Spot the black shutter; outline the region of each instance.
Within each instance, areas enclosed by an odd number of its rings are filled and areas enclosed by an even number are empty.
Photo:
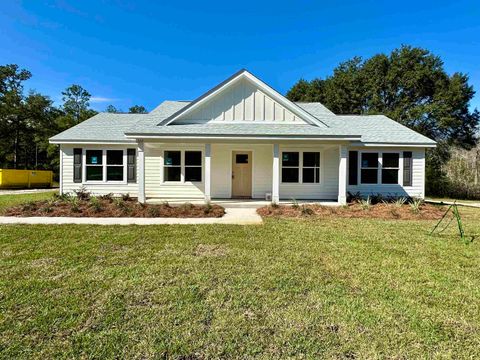
[[[73,179],[74,183],[81,183],[82,181],[82,149],[80,148],[74,148],[74,164]]]
[[[351,185],[357,185],[358,177],[358,152],[356,151],[349,151],[349,163],[348,184]]]
[[[127,149],[127,182],[130,183],[135,183],[136,181],[136,149]]]
[[[405,151],[407,152],[403,152],[403,186],[412,186],[412,152],[410,151]]]

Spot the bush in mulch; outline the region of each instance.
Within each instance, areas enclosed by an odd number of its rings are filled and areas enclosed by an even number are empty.
[[[324,206],[316,204],[306,205],[298,205],[288,206],[284,205],[276,206],[266,206],[257,210],[258,214],[264,217],[316,218],[373,218],[399,220],[433,220],[440,219],[445,212],[446,207],[422,203],[406,203],[402,204],[390,203],[380,203],[374,204],[365,201],[352,203],[345,206]]]
[[[172,206],[167,203],[159,204],[141,204],[127,195],[119,197],[115,197],[111,194],[97,197],[88,195],[82,193],[75,196],[57,196],[49,200],[29,202],[6,209],[3,215],[7,216],[28,217],[36,216],[57,217],[162,217],[190,218],[211,217],[221,217],[225,214],[224,207],[209,204],[203,205],[184,204],[180,206]]]

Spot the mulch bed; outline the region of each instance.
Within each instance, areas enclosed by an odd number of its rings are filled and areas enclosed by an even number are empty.
[[[257,213],[263,217],[277,217],[300,218],[313,217],[324,218],[371,218],[401,220],[433,220],[440,219],[446,211],[446,207],[437,205],[425,204],[421,205],[418,212],[414,212],[408,203],[399,207],[394,204],[388,204],[380,203],[375,205],[371,205],[368,209],[364,209],[358,202],[341,207],[316,205],[316,204],[295,207],[282,205],[278,206],[268,206],[257,209]]]
[[[201,218],[222,217],[225,213],[224,208],[218,205],[195,205],[187,203],[179,206],[172,206],[166,203],[162,204],[141,204],[133,199],[128,199],[124,200],[120,198],[102,199],[98,198],[85,200],[75,199],[58,199],[54,200],[29,202],[6,209],[2,215],[5,216],[28,217],[38,216],[47,217],[140,217],[149,218],[162,217],[185,218]]]

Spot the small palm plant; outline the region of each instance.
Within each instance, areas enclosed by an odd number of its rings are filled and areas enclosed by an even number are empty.
[[[298,209],[299,208],[299,204],[297,200],[294,198],[292,198],[292,203],[291,207],[294,209]]]
[[[423,200],[418,198],[415,199],[414,198],[410,204],[411,210],[416,214],[418,214],[420,212],[420,208],[423,202]]]
[[[370,196],[369,195],[366,199],[362,199],[360,200],[361,208],[364,210],[368,210],[370,209],[372,204]]]
[[[89,201],[90,201],[90,205],[94,212],[98,212],[102,211],[102,205],[98,197],[94,196],[92,197],[91,197]]]
[[[399,208],[403,206],[407,201],[407,198],[405,197],[398,197],[395,201],[395,206]]]

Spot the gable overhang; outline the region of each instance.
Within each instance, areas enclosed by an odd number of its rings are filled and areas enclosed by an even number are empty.
[[[185,116],[209,101],[217,95],[242,79],[247,79],[255,85],[266,94],[297,116],[309,124],[324,127],[330,127],[291,101],[286,98],[267,84],[253,75],[245,69],[242,69],[228,78],[193,101],[180,110],[158,124],[160,126],[166,126],[183,116]]]

